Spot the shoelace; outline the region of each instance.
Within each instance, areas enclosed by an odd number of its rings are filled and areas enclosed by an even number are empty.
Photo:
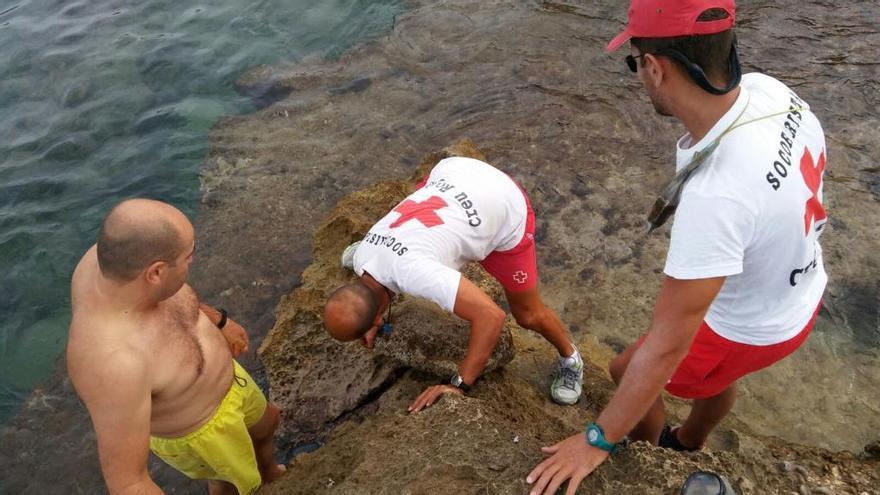
[[[560,363],[560,370],[559,372],[562,378],[563,382],[563,387],[571,390],[575,390],[576,384],[579,378],[579,371],[573,368]]]

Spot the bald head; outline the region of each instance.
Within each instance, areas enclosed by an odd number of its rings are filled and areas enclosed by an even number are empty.
[[[361,338],[372,326],[379,309],[379,304],[373,292],[363,284],[359,282],[343,286],[335,290],[328,299],[324,309],[324,325],[330,335],[337,340],[345,342]]]
[[[97,241],[97,256],[101,273],[112,279],[126,281],[132,280],[143,270],[156,261],[164,261],[172,263],[187,249],[191,247],[186,245],[185,235],[191,235],[192,227],[185,215],[173,206],[162,202],[144,199],[131,199],[119,203],[110,210],[102,222]]]

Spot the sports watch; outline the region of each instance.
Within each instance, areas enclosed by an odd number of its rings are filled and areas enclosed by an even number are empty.
[[[592,446],[613,454],[617,449],[617,444],[611,443],[606,440],[604,432],[600,426],[593,422],[588,425],[585,432],[585,435],[587,443]]]
[[[450,384],[466,393],[470,391],[471,386],[464,382],[463,378],[456,372],[449,381],[449,385]]]

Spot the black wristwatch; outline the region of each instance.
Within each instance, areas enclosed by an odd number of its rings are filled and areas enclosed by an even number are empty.
[[[466,393],[470,391],[471,386],[464,382],[463,378],[456,372],[449,381],[449,385],[450,384]]]
[[[220,319],[218,323],[216,325],[219,329],[223,329],[226,324],[228,319],[228,315],[226,310],[222,308],[215,308],[220,314]]]

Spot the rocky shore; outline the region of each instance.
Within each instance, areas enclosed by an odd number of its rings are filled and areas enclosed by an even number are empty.
[[[313,262],[303,273],[301,286],[279,304],[276,324],[258,351],[269,374],[272,398],[285,411],[281,436],[290,445],[326,442],[314,452],[297,456],[284,477],[261,493],[275,494],[350,493],[526,493],[525,475],[541,457],[539,449],[578,431],[603,408],[614,388],[605,370],[613,352],[589,335],[581,335],[577,343],[587,363],[583,398],[576,407],[557,406],[548,398],[549,370],[555,358],[555,350],[537,335],[521,329],[509,318],[502,339],[479,385],[466,397],[448,396],[418,415],[407,414],[406,407],[423,388],[451,374],[467,347],[467,324],[427,303],[403,296],[392,312],[394,330],[370,352],[356,343],[338,344],[323,331],[320,316],[326,294],[355,276],[339,266],[339,255],[347,244],[364,236],[371,224],[406,196],[439,158],[449,155],[485,158],[468,140],[427,157],[408,180],[386,180],[343,198],[316,231]],[[583,493],[633,494],[674,493],[689,473],[700,468],[726,474],[740,494],[801,493],[875,493],[880,477],[880,464],[868,450],[861,456],[801,446],[754,434],[746,425],[731,420],[713,437],[710,451],[684,455],[637,442],[616,455],[583,485]],[[503,305],[502,288],[475,263],[466,268],[465,273]]]

